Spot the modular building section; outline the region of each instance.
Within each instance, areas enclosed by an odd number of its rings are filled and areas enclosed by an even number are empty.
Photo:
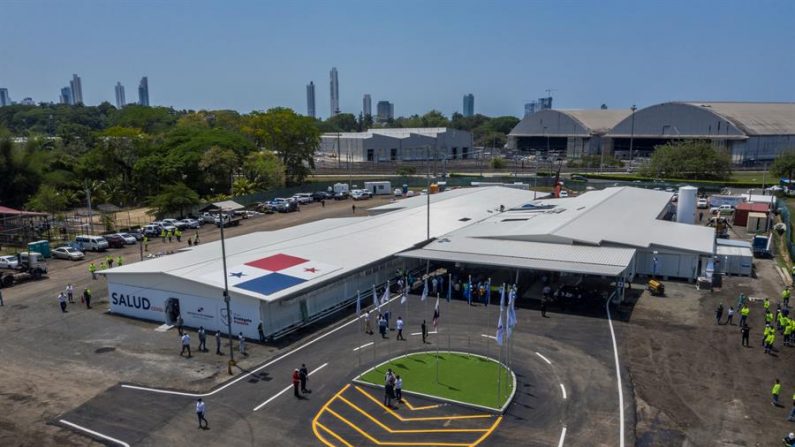
[[[717,272],[729,275],[751,276],[753,269],[753,254],[750,247],[745,247],[718,245],[716,250]]]
[[[747,226],[749,213],[762,213],[766,214],[770,208],[768,204],[762,203],[750,203],[746,202],[740,204],[736,207],[733,219],[733,224],[737,226]]]
[[[644,249],[637,251],[635,259],[635,266],[636,274],[666,278],[670,277],[687,279],[692,280],[698,277],[700,272],[706,266],[706,262],[709,257],[695,253],[688,253],[680,251],[668,250],[661,249],[655,250]]]
[[[755,233],[766,232],[768,229],[768,219],[766,213],[757,213],[753,212],[748,214],[748,219],[746,227],[746,231],[749,233]]]
[[[371,182],[364,182],[364,188],[370,192],[374,195],[390,195],[394,193],[391,187],[391,182],[387,181],[373,181]]]

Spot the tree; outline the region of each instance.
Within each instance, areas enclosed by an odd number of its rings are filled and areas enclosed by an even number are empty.
[[[285,169],[283,163],[273,152],[264,150],[251,153],[245,158],[242,168],[243,174],[254,186],[256,190],[267,190],[269,189],[283,187],[285,183]]]
[[[257,189],[255,183],[244,177],[234,179],[232,186],[232,196],[238,196],[247,195],[255,193]]]
[[[795,172],[795,148],[790,150],[786,151],[779,154],[770,167],[770,171],[774,176],[788,179],[792,179]]]
[[[160,194],[149,199],[149,205],[153,207],[157,216],[174,215],[182,216],[186,211],[200,203],[200,199],[198,194],[183,183],[180,182],[175,184],[165,186]]]
[[[356,131],[358,126],[356,118],[353,114],[347,113],[340,113],[327,119],[326,121],[328,128],[333,129],[329,132],[351,132]]]
[[[669,143],[656,147],[651,157],[649,164],[642,169],[644,175],[663,178],[702,179],[724,180],[731,176],[731,158],[729,154],[712,146],[708,141],[688,140]]]
[[[67,205],[67,201],[66,197],[53,187],[45,184],[41,186],[35,195],[27,203],[27,208],[36,211],[41,211],[54,214],[65,209]]]
[[[500,157],[496,157],[491,160],[491,167],[494,169],[504,169],[507,165],[507,164],[504,158]]]
[[[203,154],[199,163],[199,167],[206,173],[210,180],[211,189],[214,189],[218,191],[231,190],[232,186],[231,178],[234,171],[239,165],[237,154],[233,150],[216,146],[212,146]]]
[[[287,108],[273,108],[264,113],[255,112],[246,117],[243,130],[255,138],[259,146],[274,152],[279,156],[285,167],[287,184],[300,184],[314,168],[314,155],[320,144],[320,133],[313,119],[309,117],[302,116]]]

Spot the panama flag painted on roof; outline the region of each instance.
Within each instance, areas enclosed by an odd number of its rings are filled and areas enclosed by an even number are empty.
[[[341,268],[339,267],[286,254],[280,253],[268,257],[252,260],[242,265],[234,266],[227,269],[228,286],[263,295],[271,295],[286,289],[323,276]],[[223,285],[223,274],[219,272],[205,277],[216,284]]]

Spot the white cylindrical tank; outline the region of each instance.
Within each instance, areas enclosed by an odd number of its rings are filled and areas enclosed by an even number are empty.
[[[698,188],[691,186],[684,186],[679,188],[677,206],[677,212],[676,219],[678,223],[696,224],[697,194]]]

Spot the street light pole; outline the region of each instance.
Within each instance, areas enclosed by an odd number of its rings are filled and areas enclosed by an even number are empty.
[[[430,164],[428,164],[427,182],[426,197],[427,200],[426,205],[426,240],[430,240],[430,185],[431,187],[430,178],[431,180],[430,171]],[[430,147],[429,144],[426,148],[426,159],[430,158],[429,157]]]
[[[634,133],[635,119],[634,115],[637,108],[635,104],[631,107],[632,115],[631,126],[630,149],[630,169],[632,169],[634,142]]]
[[[235,364],[231,323],[232,316],[230,308],[230,299],[228,287],[228,277],[225,252],[225,245],[224,232],[225,222],[223,208],[220,215],[220,233],[221,237],[222,259],[224,282],[224,289],[223,296],[226,307],[227,319],[227,326],[229,341],[229,352],[230,358],[228,368],[229,374],[232,375],[232,368]]]

